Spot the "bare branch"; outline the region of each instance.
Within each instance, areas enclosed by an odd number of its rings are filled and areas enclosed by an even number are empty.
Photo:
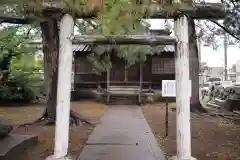
[[[238,40],[239,41],[240,41],[240,37],[236,36],[234,32],[233,34],[233,32],[229,30],[225,27],[217,22],[218,21],[212,20],[210,20],[210,21],[218,26],[230,35],[234,38]]]

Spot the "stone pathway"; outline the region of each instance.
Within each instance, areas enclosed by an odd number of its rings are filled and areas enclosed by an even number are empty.
[[[86,145],[85,146],[80,155],[79,160],[166,160],[164,155],[160,149],[155,138],[146,121],[141,111],[140,107],[126,106],[109,106],[107,111],[101,119],[101,123],[96,126],[92,134],[90,135]]]

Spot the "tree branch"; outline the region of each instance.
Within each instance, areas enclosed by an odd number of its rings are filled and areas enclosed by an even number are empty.
[[[233,37],[234,38],[238,40],[239,41],[240,41],[240,37],[236,36],[233,32],[227,29],[227,28],[220,24],[216,21],[214,20],[210,20],[211,22],[215,24],[222,29],[227,33]]]

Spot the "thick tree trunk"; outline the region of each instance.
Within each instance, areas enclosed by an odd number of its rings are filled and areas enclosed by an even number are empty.
[[[189,54],[190,61],[189,65],[190,71],[190,76],[192,89],[191,90],[192,93],[190,101],[191,107],[191,111],[193,112],[197,111],[202,112],[206,112],[206,111],[202,106],[200,102],[199,95],[199,63],[198,52],[197,39],[194,20],[195,19],[189,18],[188,28],[189,30]]]
[[[56,120],[56,113],[57,93],[58,71],[59,46],[59,29],[57,20],[53,19],[48,19],[50,20],[41,23],[42,35],[43,44],[44,64],[44,77],[46,93],[47,98],[46,109],[43,115],[38,119],[35,121],[38,123],[43,121],[46,124],[55,124]],[[70,114],[70,123],[78,125],[81,122],[86,123],[90,125],[92,125],[92,124],[79,114],[74,112],[71,109]],[[31,124],[33,123],[28,123],[26,124],[20,126],[22,126]]]
[[[44,64],[44,76],[46,92],[47,99],[47,103],[46,110],[43,116],[43,118],[49,119],[47,120],[54,123],[56,119],[56,108],[57,88],[58,69],[58,65],[59,45],[59,31],[58,24],[57,20],[51,19],[49,20],[41,23],[42,35],[43,44]]]

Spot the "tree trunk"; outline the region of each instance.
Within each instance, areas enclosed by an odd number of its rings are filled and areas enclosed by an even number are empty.
[[[50,20],[41,23],[42,35],[43,44],[44,64],[44,80],[46,92],[47,101],[46,106],[47,104],[44,114],[40,118],[36,120],[37,123],[43,121],[47,122],[44,124],[55,124],[56,120],[56,113],[57,93],[58,71],[59,46],[59,29],[57,20],[53,19],[48,19]],[[92,125],[91,123],[79,114],[74,112],[71,109],[70,114],[70,123],[78,125],[80,122],[85,123]],[[26,124],[20,126],[28,125],[33,123],[28,123]]]
[[[197,39],[194,20],[195,19],[189,18],[188,28],[189,30],[189,58],[190,60],[189,65],[190,71],[191,87],[191,92],[192,92],[190,101],[191,107],[191,112],[199,111],[200,112],[206,112],[206,109],[203,108],[200,102],[199,97],[199,61],[198,52]]]
[[[0,84],[2,85],[7,82],[9,75],[10,71],[9,70],[11,63],[12,57],[13,59],[14,54],[12,50],[8,50],[8,54],[4,56],[3,57],[0,63]]]
[[[43,118],[47,118],[49,122],[55,122],[56,118],[56,109],[57,89],[58,68],[59,43],[59,30],[57,20],[51,19],[49,20],[41,23],[42,35],[43,46],[44,62],[44,79],[45,83],[46,93],[47,100],[45,114],[44,112]]]

